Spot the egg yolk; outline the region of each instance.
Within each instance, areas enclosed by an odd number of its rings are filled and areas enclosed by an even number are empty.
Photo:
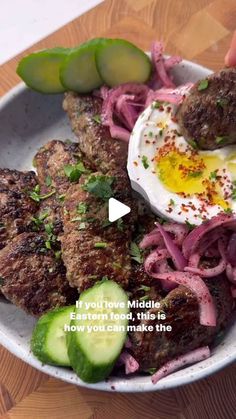
[[[158,176],[161,181],[169,191],[179,194],[183,194],[186,196],[197,195],[206,200],[209,204],[222,206],[224,208],[228,208],[228,203],[224,200],[219,182],[216,181],[216,175],[212,175],[218,170],[223,167],[223,161],[218,156],[205,154],[200,156],[196,152],[191,155],[182,152],[177,149],[161,154],[160,149],[155,159],[156,163],[156,169]]]

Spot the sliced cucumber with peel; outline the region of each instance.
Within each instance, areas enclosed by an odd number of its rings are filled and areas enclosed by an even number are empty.
[[[103,43],[99,44],[96,50],[96,62],[98,71],[102,79],[107,85],[111,87],[130,82],[141,83],[145,83],[150,77],[152,66],[150,59],[144,52],[133,44],[123,39],[107,39]]]
[[[70,317],[70,313],[74,311],[75,306],[68,306],[53,310],[47,313],[40,318],[37,323],[33,332],[31,343],[31,348],[33,353],[41,362],[54,365],[65,366],[70,366],[70,363],[67,352],[66,337],[66,332],[64,332],[64,326],[65,324],[69,325],[71,320]]]
[[[71,331],[67,335],[67,344],[70,363],[77,375],[85,382],[94,383],[103,380],[110,374],[121,351],[126,339],[127,331],[127,316],[129,312],[128,305],[128,298],[124,290],[115,282],[109,280],[98,283],[81,294],[79,300],[81,306],[75,309],[75,316],[79,315],[80,319],[71,320],[71,326],[80,327],[80,331]],[[112,308],[98,308],[97,303],[108,302],[112,304]],[[88,312],[90,315],[95,314],[96,319],[92,320],[88,320]],[[95,308],[86,309],[86,303],[91,305],[94,302]],[[112,311],[119,318],[116,320],[112,320],[111,315]],[[106,314],[108,319],[97,318],[102,314]],[[95,331],[96,327],[98,328],[105,327],[105,331],[99,330]],[[125,306],[115,308],[115,304]],[[113,328],[112,332],[107,330],[108,327]],[[93,327],[89,333],[88,326]],[[117,331],[121,326],[124,330]],[[82,320],[83,314],[87,319]]]
[[[61,93],[65,91],[65,88],[60,81],[59,70],[63,62],[70,51],[70,49],[64,48],[54,48],[33,53],[23,58],[19,63],[17,69],[17,73],[28,86],[33,89],[39,92],[48,94],[53,93]]]
[[[104,40],[103,38],[98,38],[87,42],[72,50],[63,63],[60,70],[60,76],[61,82],[65,88],[65,89],[75,91],[81,93],[87,93],[101,86],[103,82],[97,70],[95,59],[95,53],[98,46],[103,44]]]

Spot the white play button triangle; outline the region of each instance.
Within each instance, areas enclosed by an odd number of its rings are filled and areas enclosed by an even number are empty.
[[[113,222],[124,216],[130,212],[131,211],[130,207],[129,207],[121,202],[113,198],[110,198],[109,201],[108,213],[110,222]]]

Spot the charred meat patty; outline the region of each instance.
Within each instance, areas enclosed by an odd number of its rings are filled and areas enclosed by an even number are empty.
[[[63,215],[63,220],[64,232],[60,237],[62,249],[62,257],[67,269],[67,277],[71,285],[77,287],[81,290],[93,285],[95,281],[107,277],[114,280],[119,283],[125,288],[127,288],[131,272],[131,262],[129,253],[129,249],[132,231],[133,217],[132,212],[117,222],[110,223],[108,219],[108,197],[110,193],[118,199],[120,199],[128,205],[132,206],[132,197],[131,199],[127,190],[122,188],[123,182],[126,182],[126,174],[122,173],[116,173],[115,177],[102,175],[98,173],[91,175],[82,177],[79,184],[73,185],[69,189],[64,202]]]
[[[20,172],[16,170],[4,169],[0,169],[0,249],[6,246],[17,235],[27,230],[32,222],[32,217],[36,212],[38,208],[38,204],[30,197],[31,192],[37,183],[37,178],[35,173],[31,171],[27,172]]]
[[[206,281],[215,303],[217,311],[217,327],[212,327],[202,326],[199,322],[199,304],[195,296],[188,289],[183,286],[179,286],[168,293],[166,297],[161,299],[158,295],[156,301],[160,301],[160,308],[154,309],[150,309],[148,313],[165,313],[166,319],[162,320],[142,320],[139,324],[153,325],[154,331],[150,332],[141,332],[137,331],[129,335],[132,342],[132,353],[139,363],[142,370],[147,370],[150,368],[158,368],[175,357],[183,354],[202,346],[212,344],[217,333],[227,325],[233,308],[233,299],[231,295],[229,283],[223,276],[219,276]],[[156,325],[171,325],[172,331],[156,331]]]
[[[220,148],[227,145],[236,143],[236,114],[235,110],[236,106],[236,69],[232,68],[222,70],[195,84],[190,91],[190,94],[186,97],[177,114],[177,118],[181,128],[181,134],[192,144],[193,140],[198,148],[212,150]]]
[[[25,232],[14,238],[5,248],[0,251],[0,290],[7,299],[30,314],[38,316],[56,307],[72,304],[76,301],[77,295],[76,291],[70,287],[66,278],[65,267],[60,259],[56,259],[53,251],[46,248],[45,245],[46,237],[37,233],[27,233]]]
[[[80,171],[85,171],[84,166],[81,160],[82,157],[79,148],[78,144],[70,142],[64,142],[57,140],[53,140],[49,142],[38,151],[34,159],[34,164],[37,170],[40,189],[40,196],[44,197],[40,201],[40,214],[48,214],[46,218],[47,222],[53,223],[56,227],[57,233],[62,231],[61,217],[60,213],[64,198],[65,195],[72,182],[76,181],[76,176],[79,178]]]
[[[102,99],[91,95],[80,95],[70,92],[65,94],[65,97],[63,103],[63,108],[67,113],[71,123],[72,129],[77,136],[80,148],[86,157],[90,162],[91,166],[94,170],[98,170],[104,173],[108,172],[108,167],[122,170],[126,170],[127,158],[127,145],[125,142],[112,139],[110,133],[109,128],[102,125],[100,121],[102,110]]]

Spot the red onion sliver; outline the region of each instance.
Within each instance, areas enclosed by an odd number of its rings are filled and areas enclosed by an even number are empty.
[[[200,312],[200,324],[207,326],[216,326],[216,312],[214,303],[211,295],[208,288],[200,276],[191,273],[181,272],[176,271],[176,272],[162,274],[158,273],[156,274],[152,274],[152,277],[162,280],[163,279],[171,281],[185,286],[193,292],[197,299],[199,304]]]
[[[126,374],[130,374],[136,372],[139,368],[139,364],[132,355],[127,352],[128,351],[123,351],[120,356],[118,360],[118,364],[120,365],[124,364],[125,366],[125,372]]]
[[[151,379],[153,384],[155,384],[161,379],[182,367],[186,366],[187,365],[199,362],[210,357],[210,351],[208,346],[200,348],[199,348],[188,353],[175,358],[168,362],[164,365],[154,374],[153,374]]]
[[[200,277],[209,278],[214,277],[221,274],[226,268],[226,261],[222,259],[221,259],[218,265],[212,268],[199,268],[188,266],[184,268],[184,271],[193,273],[202,276]]]
[[[236,266],[236,233],[233,233],[230,238],[229,241],[227,249],[227,259],[230,264],[234,267]]]
[[[236,298],[236,287],[231,287],[231,294],[233,298]]]
[[[152,43],[151,51],[151,55],[154,66],[155,66],[156,72],[164,86],[167,87],[173,87],[175,86],[171,79],[167,73],[164,63],[163,52],[163,43],[158,41]]]
[[[165,243],[165,245],[173,261],[173,262],[178,270],[183,270],[186,265],[187,265],[187,261],[178,247],[171,238],[169,234],[164,229],[160,224],[156,222],[155,224],[158,228],[162,236]]]

